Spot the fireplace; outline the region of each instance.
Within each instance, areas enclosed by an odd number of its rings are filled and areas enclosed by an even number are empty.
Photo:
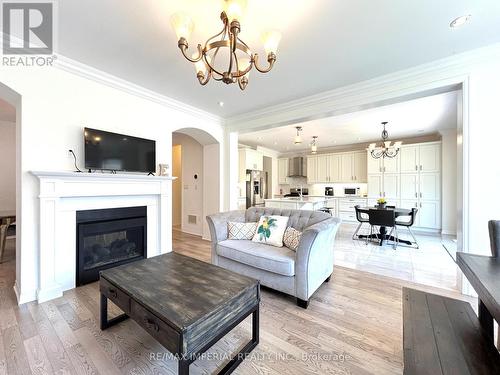
[[[76,211],[77,245],[76,286],[82,285],[99,280],[99,271],[145,258],[147,254],[147,206],[135,207]]]

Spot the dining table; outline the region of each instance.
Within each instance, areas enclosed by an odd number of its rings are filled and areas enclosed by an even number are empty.
[[[359,238],[365,239],[367,238],[380,240],[379,244],[382,246],[385,241],[397,241],[400,243],[407,245],[412,245],[412,242],[407,240],[398,239],[393,236],[389,236],[387,233],[387,228],[384,226],[380,226],[379,233],[374,233],[370,235],[359,235]],[[393,210],[396,218],[402,216],[410,216],[412,211],[411,209],[402,208],[396,207],[383,207],[375,206],[373,207],[360,207],[359,210],[360,212],[369,216],[370,210]]]
[[[478,295],[478,316],[480,324],[483,328],[489,340],[494,341],[494,321],[500,324],[500,257],[496,257],[466,253],[461,252],[457,252],[457,264]]]

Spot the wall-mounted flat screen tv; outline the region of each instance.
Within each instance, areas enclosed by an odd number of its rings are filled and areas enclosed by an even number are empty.
[[[101,170],[120,171],[154,173],[156,169],[155,141],[119,134],[88,128],[84,128],[85,148],[85,168],[91,170]]]

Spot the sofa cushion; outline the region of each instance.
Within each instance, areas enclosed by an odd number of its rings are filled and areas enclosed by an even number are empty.
[[[226,240],[217,244],[216,250],[218,255],[253,267],[286,276],[295,276],[295,252],[285,247],[280,248],[250,241],[251,240]]]
[[[263,215],[269,216],[272,215],[287,216],[289,217],[288,226],[290,226],[301,232],[303,232],[307,227],[328,219],[332,216],[321,211],[295,210],[263,207],[251,207],[245,211],[245,222],[258,222]]]
[[[299,246],[302,234],[302,232],[298,231],[292,227],[288,227],[285,232],[283,239],[284,245],[288,248],[296,252]]]
[[[256,232],[258,223],[255,222],[253,223],[228,222],[228,239],[243,240],[251,240],[254,236]]]
[[[283,247],[283,238],[287,225],[289,218],[286,216],[261,216],[254,236],[252,240],[255,242],[261,243],[278,247]]]

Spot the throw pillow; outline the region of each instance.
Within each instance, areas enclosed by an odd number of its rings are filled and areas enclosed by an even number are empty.
[[[288,223],[289,217],[283,216],[277,216],[273,215],[271,216],[262,216],[259,221],[256,232],[253,238],[254,242],[264,243],[270,245],[278,247],[283,247],[283,236],[286,229]]]
[[[228,222],[228,239],[241,240],[252,240],[256,232],[257,228],[257,222],[242,223],[240,222]]]
[[[290,227],[288,227],[285,232],[283,241],[285,246],[294,251],[297,251],[300,241],[302,234],[303,233],[299,231],[294,228]]]

